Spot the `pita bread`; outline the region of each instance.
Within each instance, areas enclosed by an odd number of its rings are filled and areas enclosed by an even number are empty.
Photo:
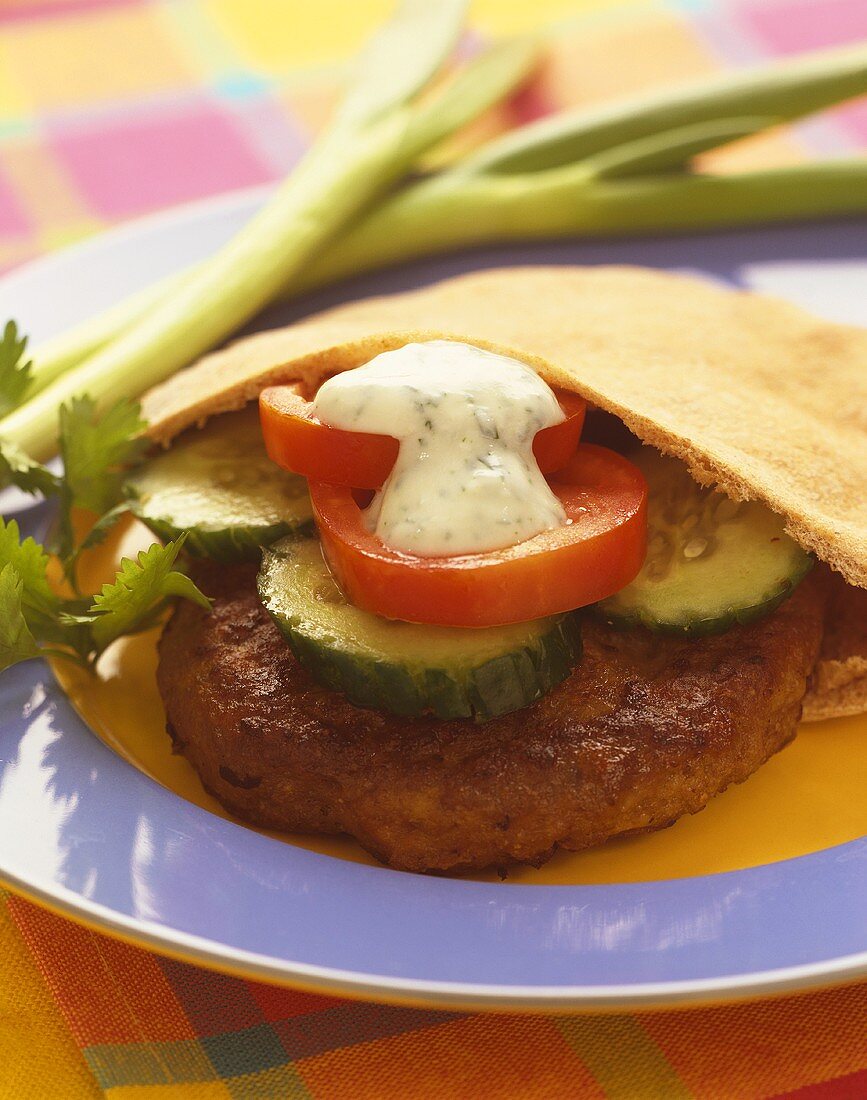
[[[816,721],[826,718],[867,712],[867,590],[847,585],[838,574],[832,577],[830,600],[822,648],[810,688],[804,701],[803,720]]]
[[[571,389],[620,418],[639,439],[683,460],[699,483],[716,486],[734,499],[758,499],[786,518],[788,533],[854,586],[867,589],[867,330],[826,323],[781,300],[724,288],[700,279],[630,267],[523,267],[473,273],[410,292],[343,305],[284,329],[256,334],[214,353],[150,392],[143,403],[151,438],[164,445],[185,428],[253,400],[266,385],[293,381],[310,394],[323,378],[414,339],[459,338],[524,359],[554,384]],[[856,601],[841,600],[806,708],[809,718],[867,709],[867,601],[859,593]]]

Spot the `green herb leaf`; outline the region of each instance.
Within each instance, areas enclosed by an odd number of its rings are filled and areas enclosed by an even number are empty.
[[[92,618],[92,633],[97,648],[101,651],[119,636],[140,631],[154,625],[162,611],[168,598],[175,596],[187,598],[207,609],[211,606],[210,602],[200,591],[189,577],[172,568],[185,539],[181,538],[164,546],[156,544],[139,553],[136,560],[124,559],[113,583],[104,585],[100,593],[95,596],[89,614]]]
[[[73,587],[77,590],[77,570],[79,559],[83,553],[102,543],[119,520],[129,512],[129,501],[124,499],[97,519],[81,542],[70,549],[63,562],[65,574]],[[62,529],[61,541],[68,543],[71,532],[71,528],[68,523]]]
[[[88,396],[73,398],[60,409],[60,451],[64,465],[61,507],[58,525],[57,551],[66,563],[73,558],[74,542],[71,514],[73,507],[83,508],[102,516],[111,511],[122,496],[123,481],[129,468],[139,461],[149,444],[142,434],[146,423],[141,419],[139,403],[122,398],[103,413],[98,413],[95,401]]]
[[[76,562],[82,553],[102,543],[119,520],[129,512],[129,501],[124,499],[97,519],[81,543],[75,548],[72,561]]]
[[[53,590],[48,578],[50,558],[47,549],[31,537],[22,539],[17,521],[0,516],[0,670],[40,653],[72,659],[88,667],[109,643],[123,634],[138,631],[156,622],[170,596],[185,596],[209,608],[210,604],[188,577],[172,568],[184,538],[164,548],[156,543],[133,562],[125,558],[115,580],[93,598],[64,599]],[[60,410],[61,429],[59,434],[66,471],[58,478],[7,439],[0,444],[0,487],[11,482],[28,491],[60,496],[60,541],[68,577],[83,550],[100,542],[128,507],[121,493],[126,470],[141,457],[147,445],[137,404],[123,398],[101,415],[90,397],[74,397]],[[102,514],[81,544],[76,546],[70,513],[76,505]],[[14,340],[20,354],[24,342],[7,328],[6,341]]]
[[[19,527],[15,519],[6,521],[0,516],[0,568],[11,565],[22,584],[22,606],[41,615],[52,615],[58,608],[60,601],[51,588],[47,579],[48,557],[43,547],[31,537],[21,540]]]
[[[39,649],[25,619],[22,608],[23,582],[12,565],[7,563],[0,570],[0,671],[17,663],[38,655]]]
[[[63,612],[73,605],[65,602],[54,592],[47,578],[49,559],[44,547],[31,537],[21,540],[18,524],[13,520],[6,521],[0,516],[0,568],[11,567],[21,582],[20,609],[29,630],[38,641],[70,646],[83,656],[93,646],[87,628],[78,624],[64,622]]]
[[[61,479],[44,466],[33,460],[11,442],[0,440],[0,490],[12,484],[24,492],[36,495],[51,496],[60,491]]]
[[[29,385],[32,365],[29,360],[24,360],[24,353],[27,341],[26,337],[19,337],[15,321],[9,320],[6,324],[0,344],[0,417],[4,416],[19,405]]]
[[[115,505],[120,497],[126,470],[141,458],[149,443],[141,434],[146,425],[140,415],[140,405],[136,402],[122,398],[103,413],[97,413],[96,402],[88,396],[75,397],[60,408],[60,451],[64,464],[65,479],[74,505],[101,515]]]

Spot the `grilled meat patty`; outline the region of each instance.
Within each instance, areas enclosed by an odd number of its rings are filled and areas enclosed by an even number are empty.
[[[638,631],[618,631],[586,616],[583,660],[570,678],[533,706],[478,726],[471,721],[410,718],[360,708],[318,685],[298,663],[257,599],[254,568],[200,565],[194,579],[215,601],[212,615],[185,601],[177,607],[161,639],[158,681],[175,745],[193,764],[207,789],[242,820],[291,832],[348,833],[390,867],[413,871],[456,871],[546,860],[558,846],[578,850],[614,837],[662,828],[702,808],[713,795],[744,779],[795,736],[807,680],[822,639],[824,586],[817,570],[779,609],[756,623],[694,642]]]

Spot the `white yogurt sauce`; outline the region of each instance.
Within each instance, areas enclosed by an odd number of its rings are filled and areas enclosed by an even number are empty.
[[[389,435],[400,440],[399,454],[394,469],[366,512],[369,529],[392,548],[427,557],[482,552],[513,545],[566,522],[564,509],[542,476],[532,451],[533,438],[539,429],[561,422],[565,417],[551,389],[531,368],[520,362],[461,342],[436,340],[411,344],[379,355],[365,365],[336,375],[321,386],[314,401],[314,413],[323,422],[339,428]]]

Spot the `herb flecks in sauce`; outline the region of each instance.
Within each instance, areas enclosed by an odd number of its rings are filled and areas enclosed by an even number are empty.
[[[368,525],[383,542],[399,550],[429,556],[484,552],[513,545],[566,522],[564,510],[541,474],[531,448],[537,431],[561,422],[565,417],[551,389],[531,368],[521,362],[457,341],[439,340],[412,344],[381,354],[362,367],[339,374],[322,385],[313,404],[317,418],[338,428],[389,435],[400,440],[400,453],[391,474],[367,510]]]

